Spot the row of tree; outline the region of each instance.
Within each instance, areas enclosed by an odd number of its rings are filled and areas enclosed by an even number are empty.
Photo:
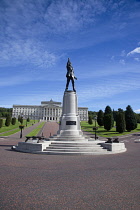
[[[9,114],[6,118],[5,122],[5,126],[9,126],[10,124],[15,125],[16,123],[16,118],[11,118],[11,116]],[[0,129],[3,125],[3,119],[0,119]]]
[[[11,118],[11,115],[7,115],[5,122],[5,126],[10,126],[10,124],[15,125],[16,123],[16,118]],[[18,116],[18,120],[22,125],[23,121],[23,117],[22,116]],[[0,129],[3,125],[3,119],[0,119]],[[27,118],[27,122],[31,121],[29,120],[31,119]]]
[[[0,107],[0,117],[2,118],[6,118],[9,114],[11,117],[12,113],[12,108],[8,108]]]
[[[104,127],[107,131],[111,130],[111,129],[114,125],[114,121],[116,121],[116,131],[120,133],[122,133],[126,130],[129,131],[133,130],[137,128],[137,122],[139,122],[139,119],[133,111],[133,110],[129,104],[124,112],[124,110],[119,108],[118,111],[111,111],[113,110],[109,107],[111,106],[106,106],[105,111],[99,110],[99,112],[97,114],[97,121],[99,126],[104,126]],[[92,119],[93,119],[91,115],[89,117],[89,124],[92,124]]]

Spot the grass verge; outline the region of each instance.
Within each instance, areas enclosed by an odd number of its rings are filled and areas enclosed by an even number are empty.
[[[20,131],[19,126],[20,125],[22,124],[17,121],[15,125],[5,126],[5,121],[2,123],[4,124],[2,128],[0,128],[0,136],[7,136],[13,134],[19,131]],[[29,120],[31,121],[27,123],[27,127],[33,126],[32,125],[34,122],[34,120]],[[25,127],[26,129],[26,119],[25,121],[24,119],[23,124]],[[39,121],[35,121],[35,123],[37,122]],[[10,133],[11,131],[11,134]]]
[[[33,130],[28,134],[25,136],[37,136],[37,135],[42,128],[44,126],[45,122],[43,122],[39,125]]]
[[[139,132],[140,132],[140,123],[138,123],[138,125],[137,129],[134,130],[130,132],[126,131],[124,133],[120,133],[116,132],[116,127],[114,126],[110,131],[106,131],[103,126],[99,127],[101,126],[98,126],[98,124],[96,124],[98,128],[97,133],[98,136],[105,137],[116,137],[120,136],[134,133]],[[93,130],[94,125],[95,127],[95,123],[94,121],[92,125],[90,125],[86,122],[84,121],[81,122],[81,127],[83,131],[85,131],[89,132],[93,134],[96,132],[94,131]]]

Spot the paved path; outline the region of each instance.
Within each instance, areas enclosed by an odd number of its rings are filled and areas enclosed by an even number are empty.
[[[121,138],[125,143],[127,148],[127,152],[113,155],[89,156],[80,156],[40,155],[15,152],[10,149],[12,145],[14,145],[20,140],[17,138],[8,138],[4,139],[0,138],[0,197],[0,209],[5,210],[33,210],[43,209],[52,210],[72,210],[76,209],[81,210],[136,210],[140,210],[140,143],[134,143],[134,140],[140,138],[140,134],[136,134]]]
[[[54,135],[55,133],[56,135],[59,128],[59,124],[55,122],[46,122],[41,132],[43,135],[44,136],[47,138]]]

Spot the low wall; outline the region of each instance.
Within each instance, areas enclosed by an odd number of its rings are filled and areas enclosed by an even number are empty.
[[[51,144],[51,140],[50,142],[48,141],[49,142],[37,143],[33,143],[19,142],[17,148],[16,146],[16,150],[21,151],[33,152],[36,151],[42,151]]]
[[[126,151],[125,144],[123,143],[100,143],[102,147],[108,150],[114,152],[118,152],[116,151],[120,152],[118,151],[122,152],[120,151]]]

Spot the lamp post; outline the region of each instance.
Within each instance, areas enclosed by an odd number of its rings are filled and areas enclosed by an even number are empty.
[[[95,141],[97,138],[97,133],[96,132],[98,128],[97,126],[96,128],[97,116],[94,117],[95,121],[95,127],[93,127],[93,129],[95,132]]]
[[[20,125],[19,128],[21,129],[20,138],[22,138],[22,130],[24,127],[24,125]]]
[[[35,122],[35,111],[34,113],[34,124]]]

